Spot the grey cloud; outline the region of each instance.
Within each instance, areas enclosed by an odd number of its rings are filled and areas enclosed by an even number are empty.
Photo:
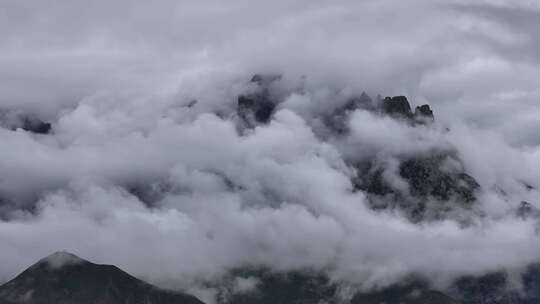
[[[7,1],[1,3],[0,33],[4,38],[0,44],[0,111],[31,113],[52,124],[52,134],[42,135],[20,130],[0,129],[0,243],[7,244],[0,253],[0,280],[6,280],[30,262],[63,248],[99,262],[115,264],[163,286],[183,288],[217,278],[232,268],[248,265],[267,266],[277,270],[308,268],[329,272],[333,278],[370,287],[394,282],[414,272],[427,276],[443,285],[459,275],[489,272],[501,268],[518,269],[539,259],[537,220],[520,218],[514,214],[522,200],[539,209],[540,152],[537,137],[539,63],[533,55],[539,50],[534,38],[536,9],[514,1],[460,1],[460,7],[451,1],[297,1],[235,1],[224,4],[220,1],[162,1],[158,3],[58,1],[54,3]],[[365,192],[353,190],[354,162],[364,158],[379,159],[395,169],[400,159],[435,150],[456,151],[463,167],[483,187],[466,228],[459,221],[462,211],[444,220],[413,224],[397,211],[375,212],[367,207]],[[356,109],[344,122],[350,132],[339,137],[329,131],[323,118],[364,90],[372,94],[407,95],[414,106],[429,103],[435,112],[436,124],[412,127],[383,115]],[[282,80],[273,88],[280,101],[270,123],[238,133],[237,96],[257,89],[247,83],[253,72],[283,74]],[[397,174],[389,169],[387,178],[398,187],[405,186]]]

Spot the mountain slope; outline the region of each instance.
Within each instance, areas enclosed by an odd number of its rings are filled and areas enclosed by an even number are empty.
[[[315,304],[320,303],[333,304],[345,303],[356,304],[456,304],[460,303],[451,297],[431,288],[422,282],[412,280],[406,283],[392,286],[377,291],[355,292],[351,298],[341,296],[340,286],[324,275],[311,272],[297,272],[277,273],[262,270],[258,271],[238,271],[236,277],[250,278],[257,286],[250,290],[235,291],[234,285],[222,290],[217,304]]]
[[[0,304],[17,304],[21,303],[30,304],[120,304],[203,304],[198,299],[190,295],[161,290],[134,277],[114,266],[93,264],[74,255],[63,252],[59,252],[41,260],[26,270],[11,281],[0,287]]]

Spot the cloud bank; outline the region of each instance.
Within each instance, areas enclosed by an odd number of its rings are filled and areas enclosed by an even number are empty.
[[[368,287],[393,283],[414,272],[443,283],[460,275],[484,273],[501,269],[518,270],[540,258],[536,218],[515,215],[522,200],[539,209],[540,168],[538,83],[540,68],[536,30],[540,27],[540,7],[531,1],[335,1],[262,2],[234,0],[225,5],[218,1],[163,1],[158,4],[94,1],[59,1],[51,4],[4,0],[0,27],[0,102],[2,117],[34,116],[51,123],[52,133],[44,135],[7,127],[0,129],[0,244],[0,280],[6,280],[30,263],[57,250],[66,249],[98,262],[112,263],[160,285],[184,289],[199,281],[216,279],[232,268],[263,265],[279,271],[308,268],[328,272],[334,278]],[[459,210],[447,218],[414,224],[396,209],[379,212],[370,209],[366,193],[354,190],[355,161],[374,158],[389,166],[403,158],[435,150],[455,150],[464,169],[482,186],[476,204],[469,210]],[[359,109],[343,121],[350,132],[340,136],[329,134],[322,119],[364,90],[371,94],[407,95],[414,105],[430,103],[437,120],[432,126],[409,126],[397,120]],[[237,96],[257,89],[248,81],[253,73],[275,73],[283,77],[271,91],[281,102],[269,123],[238,131]],[[398,185],[404,181],[387,170],[388,178]]]

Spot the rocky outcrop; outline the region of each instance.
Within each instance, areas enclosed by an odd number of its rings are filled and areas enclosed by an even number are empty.
[[[238,113],[242,120],[249,126],[253,127],[257,123],[268,123],[275,108],[275,105],[271,99],[270,101],[269,94],[265,91],[253,94],[245,96],[243,95],[238,97]]]
[[[411,119],[413,115],[412,113],[410,104],[405,96],[397,96],[393,97],[387,97],[383,100],[382,107],[382,111],[386,114],[396,118]]]
[[[33,115],[29,114],[17,113],[8,112],[0,113],[0,125],[6,128],[14,131],[18,129],[37,134],[49,134],[52,130],[52,124],[44,121]]]
[[[32,118],[26,117],[28,118],[24,118],[22,123],[21,128],[22,129],[29,132],[39,134],[49,134],[52,128],[52,126],[50,123],[44,122],[36,118]]]
[[[239,96],[237,102],[237,113],[245,127],[253,128],[256,124],[264,124],[269,122],[276,106],[277,102],[272,96],[270,88],[272,83],[279,80],[281,76],[265,75],[261,75],[257,74],[252,77],[251,81],[256,87],[255,91],[249,94]]]
[[[416,122],[421,123],[431,123],[435,120],[433,112],[430,107],[429,105],[425,104],[420,106],[416,107],[414,114],[414,118]]]
[[[448,168],[444,165],[447,160],[453,158],[449,155],[441,154],[437,154],[424,157],[420,157],[408,159],[401,163],[399,171],[400,176],[407,180],[410,187],[410,195],[417,197],[426,197],[430,196],[438,200],[445,201],[452,199],[467,204],[474,202],[476,200],[475,191],[480,187],[474,178],[467,174],[463,170],[456,168]]]
[[[398,119],[403,119],[410,123],[414,125],[419,124],[429,124],[434,122],[435,118],[430,106],[426,104],[416,107],[414,113],[413,113],[409,102],[405,96],[397,96],[393,97],[386,97],[382,102],[382,111],[386,114]]]
[[[444,218],[444,214],[455,207],[468,208],[476,201],[476,193],[481,188],[474,178],[466,173],[461,166],[450,166],[446,163],[459,163],[459,159],[451,152],[433,152],[427,155],[402,159],[399,165],[397,177],[407,185],[407,189],[396,187],[395,184],[385,178],[385,167],[369,161],[356,164],[357,174],[353,181],[356,189],[366,192],[372,208],[377,209],[399,208],[407,213],[410,219],[416,222],[425,219],[426,214],[433,219]]]

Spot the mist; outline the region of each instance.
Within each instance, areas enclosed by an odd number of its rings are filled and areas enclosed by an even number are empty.
[[[443,287],[461,275],[478,275],[501,270],[518,272],[540,259],[537,216],[523,217],[516,214],[523,201],[535,210],[540,207],[540,139],[536,131],[540,126],[540,69],[539,50],[540,6],[530,1],[336,1],[228,1],[162,1],[152,4],[123,1],[81,1],[25,2],[4,0],[0,4],[0,119],[0,272],[0,281],[6,281],[43,256],[64,249],[96,262],[114,264],[140,277],[167,288],[190,290],[200,288],[200,283],[219,279],[233,268],[264,267],[277,271],[310,269],[327,273],[333,280],[368,289],[391,284],[416,273]],[[421,222],[412,221],[402,209],[373,210],[367,193],[355,189],[356,162],[375,158],[389,183],[408,192],[406,183],[396,173],[396,164],[405,158],[434,151],[452,151],[458,161],[451,164],[473,177],[479,185],[477,200],[471,208],[456,208]],[[435,124],[413,126],[397,119],[358,108],[343,120],[347,133],[333,134],[323,120],[365,90],[372,97],[406,95],[413,106],[429,103],[435,114]],[[258,89],[250,80],[254,74],[282,75],[270,88],[279,103],[268,123],[245,128],[237,111],[237,97]],[[19,127],[21,117],[32,117],[52,124],[49,134],[37,134]],[[443,207],[432,201],[433,212]]]

